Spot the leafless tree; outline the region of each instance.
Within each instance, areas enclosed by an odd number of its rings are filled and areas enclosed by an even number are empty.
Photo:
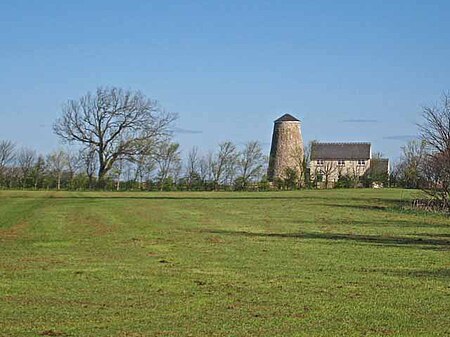
[[[141,191],[144,187],[144,182],[149,180],[152,174],[156,167],[155,157],[147,154],[142,154],[134,161],[135,167],[135,179],[138,183],[139,188]]]
[[[179,144],[175,143],[168,142],[164,142],[159,145],[157,150],[155,154],[155,160],[157,164],[158,168],[158,176],[160,183],[160,189],[163,190],[163,185],[170,176],[175,179],[179,172],[181,161],[180,155]]]
[[[296,171],[297,171],[298,177],[297,187],[300,188],[302,187],[306,180],[305,181],[306,168],[308,164],[305,153],[309,155],[309,149],[303,149],[303,148],[299,146],[295,148],[294,148],[292,152],[293,161],[296,167],[292,167],[290,168]]]
[[[233,185],[233,184],[237,177],[237,161],[238,153],[236,153],[234,158],[226,163],[225,167],[224,176],[222,182],[222,184],[228,187]]]
[[[19,150],[16,159],[16,163],[20,176],[19,178],[23,189],[27,187],[27,181],[31,176],[32,170],[37,158],[36,152],[30,149],[23,148]]]
[[[135,163],[128,161],[124,161],[123,165],[122,174],[123,179],[127,184],[127,188],[134,188],[134,184],[130,186],[129,183],[134,182],[136,182],[135,177],[136,177],[135,173],[136,167]]]
[[[441,209],[450,213],[450,170],[449,166],[450,160],[450,152],[446,152],[444,153],[434,153],[428,154],[424,162],[423,174],[427,180],[427,185],[423,186],[422,189],[435,200],[439,202]]]
[[[333,174],[336,173],[337,169],[336,165],[331,161],[325,161],[323,166],[321,168],[321,172],[324,178],[324,186],[325,188],[329,188],[330,186],[330,180]]]
[[[95,152],[98,164],[98,177],[100,182],[111,169],[115,161],[122,159],[128,160],[148,151],[169,134],[169,129],[176,116],[161,109],[155,101],[149,99],[138,91],[131,91],[113,87],[111,88],[98,88],[95,93],[89,93],[77,100],[70,100],[63,106],[62,115],[54,124],[54,132],[65,141],[78,143],[85,149]]]
[[[87,148],[82,150],[81,149],[80,155],[82,162],[83,169],[88,179],[89,190],[90,188],[91,190],[94,186],[94,176],[97,169],[96,153],[95,153],[94,149]]]
[[[315,172],[308,171],[308,170],[311,166],[311,157],[313,144],[318,142],[317,140],[313,140],[309,142],[308,143],[306,147],[304,147],[303,164],[304,170],[303,174],[304,182],[307,186],[310,186],[312,182],[310,178],[315,177],[316,182],[315,186],[317,189],[317,175],[318,173],[316,169]]]
[[[68,169],[69,162],[69,158],[66,152],[62,150],[58,150],[51,153],[47,156],[47,166],[50,173],[52,174],[56,181],[57,190],[61,190],[61,181],[63,173]]]
[[[362,183],[362,179],[364,175],[367,171],[367,163],[365,160],[363,163],[359,163],[359,161],[352,161],[346,168],[346,172],[345,176],[349,179],[348,183],[349,183],[348,187],[352,187],[355,188],[360,187]]]
[[[76,152],[68,150],[67,152],[66,150],[67,158],[67,169],[69,177],[69,182],[71,187],[73,187],[74,180],[76,175],[81,169],[83,165],[82,155],[81,151]]]
[[[307,145],[304,149],[304,156],[306,163],[307,167],[309,167],[311,161],[311,157],[313,144],[319,142],[316,140],[311,140],[313,141],[309,141]]]
[[[213,156],[212,153],[208,153],[206,156],[202,156],[199,162],[199,171],[200,179],[203,185],[203,188],[206,189],[208,181],[211,181],[213,178],[212,169],[211,171],[212,166],[212,164],[211,166]]]
[[[13,142],[4,140],[0,142],[0,186],[3,186],[4,180],[5,180],[6,168],[13,163],[15,156],[15,146]]]
[[[207,175],[207,180],[213,183],[214,183],[214,180],[215,174],[214,174],[216,166],[215,158],[215,154],[211,151],[209,151],[206,155],[204,159],[204,161],[206,164],[206,168],[205,172]]]
[[[418,124],[422,137],[426,142],[426,143],[433,152],[442,153],[449,151],[450,147],[450,93],[448,94],[443,94],[440,104],[432,107],[424,107],[422,115],[424,120],[422,124]]]
[[[125,162],[122,158],[119,159],[115,161],[111,170],[112,174],[115,179],[116,189],[118,191],[120,191],[120,185],[123,172],[125,164]]]
[[[426,145],[425,141],[416,140],[412,140],[402,147],[402,155],[400,159],[400,162],[397,166],[397,178],[401,181],[401,185],[408,188],[422,188],[424,183],[423,170],[427,154]]]
[[[47,169],[47,165],[45,160],[43,156],[39,155],[36,160],[32,168],[31,173],[31,178],[33,182],[34,186],[35,191],[36,190],[40,187],[44,187],[44,177]]]
[[[431,185],[424,189],[428,193],[435,199],[439,200],[446,211],[450,211],[450,94],[447,93],[442,95],[440,104],[430,107],[423,107],[423,122],[419,126],[422,137],[427,147],[425,166],[425,173],[430,179]]]
[[[258,141],[251,141],[246,144],[244,148],[239,154],[237,164],[238,162],[238,169],[242,186],[240,188],[246,188],[249,182],[253,180],[261,177],[263,170],[265,160],[261,145]]]
[[[196,179],[200,179],[200,163],[201,159],[198,152],[198,148],[197,147],[193,147],[188,154],[187,158],[186,169],[187,186],[190,191]]]
[[[210,164],[211,170],[213,177],[214,188],[217,190],[221,184],[225,183],[232,175],[233,177],[237,158],[237,148],[231,141],[226,141],[219,144],[219,149],[217,153],[211,158]]]

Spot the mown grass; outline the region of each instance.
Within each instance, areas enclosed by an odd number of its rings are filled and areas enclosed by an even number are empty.
[[[269,193],[142,193],[0,192],[0,336],[391,336],[450,336],[450,219],[443,216],[401,211],[398,203],[409,198],[413,192],[401,190],[329,190]]]

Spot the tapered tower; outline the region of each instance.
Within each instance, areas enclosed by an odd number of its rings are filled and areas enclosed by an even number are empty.
[[[304,153],[304,147],[302,138],[300,121],[296,118],[289,114],[285,114],[274,122],[274,127],[269,161],[268,176],[268,180],[272,182],[276,180],[285,178],[286,170],[288,168],[295,170],[299,173],[302,171],[302,164]]]

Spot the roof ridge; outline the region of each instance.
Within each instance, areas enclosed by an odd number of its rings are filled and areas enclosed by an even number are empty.
[[[320,144],[329,145],[327,144],[334,145],[343,145],[350,144],[367,145],[371,145],[371,143],[369,142],[313,142],[313,144]]]

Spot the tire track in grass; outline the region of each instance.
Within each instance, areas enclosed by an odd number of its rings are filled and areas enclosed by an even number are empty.
[[[10,228],[25,222],[30,219],[33,215],[35,211],[42,207],[46,200],[42,198],[17,198],[13,199],[7,198],[0,198],[0,229]]]
[[[13,241],[24,239],[28,236],[28,232],[31,226],[31,222],[34,221],[36,212],[41,209],[47,201],[41,198],[17,198],[13,199],[7,198],[0,198],[0,242]]]

